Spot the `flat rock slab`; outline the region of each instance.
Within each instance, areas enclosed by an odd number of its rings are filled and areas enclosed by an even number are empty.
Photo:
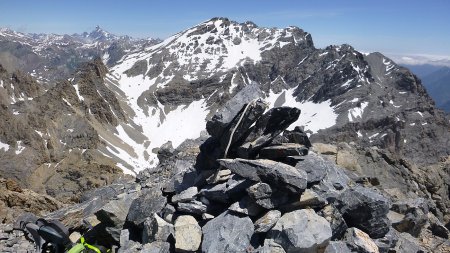
[[[307,175],[304,171],[282,163],[264,159],[251,160],[236,158],[238,159],[218,159],[220,165],[231,170],[234,173],[255,182],[264,182],[274,187],[288,190],[289,192],[296,193],[300,193],[307,187]]]
[[[305,209],[301,210],[298,210],[284,214],[278,221],[274,227],[268,232],[267,238],[272,240],[282,246],[287,253],[292,252],[320,252],[324,251],[328,244],[332,235],[332,231],[330,225],[326,219],[318,215],[312,209]]]
[[[304,156],[308,154],[308,148],[305,146],[300,144],[294,143],[282,143],[281,145],[271,146],[266,147],[261,149],[259,153],[259,157],[274,160],[276,160],[290,156]]]
[[[193,186],[194,187],[190,187],[187,189],[178,194],[174,195],[172,198],[172,203],[185,202],[187,202],[193,200],[195,196],[196,196],[198,192],[197,187]]]
[[[254,225],[249,217],[240,217],[228,211],[226,211],[210,221],[202,228],[203,234],[202,252],[207,253],[230,252],[246,252],[250,245],[250,241],[254,231]]]

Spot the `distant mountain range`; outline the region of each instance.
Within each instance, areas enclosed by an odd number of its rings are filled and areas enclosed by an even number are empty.
[[[425,64],[426,65],[405,65],[405,67],[409,68],[412,72],[421,78],[423,84],[426,88],[431,97],[435,100],[437,107],[442,109],[446,111],[446,112],[450,112],[450,67]]]

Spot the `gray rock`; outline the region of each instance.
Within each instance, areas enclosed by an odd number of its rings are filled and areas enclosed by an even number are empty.
[[[111,200],[100,209],[95,214],[98,220],[107,224],[111,224],[113,226],[122,226],[126,219],[128,213],[133,201],[137,198],[136,192],[131,194],[123,194],[119,195],[117,199]]]
[[[269,211],[256,221],[254,225],[255,225],[255,233],[261,233],[269,231],[277,222],[280,218],[281,216],[281,212],[277,210],[272,210],[270,211]]]
[[[377,245],[379,249],[380,253],[388,253],[390,249],[394,248],[397,243],[399,238],[398,233],[395,229],[391,227],[389,231],[384,237],[376,239],[374,241]]]
[[[219,161],[220,165],[229,169],[240,176],[255,182],[264,182],[269,184],[274,187],[285,189],[293,193],[300,193],[306,188],[307,180],[307,176],[305,172],[288,165],[281,163],[263,159],[251,160],[242,159],[238,158],[239,159],[220,159]]]
[[[178,194],[174,195],[172,198],[172,203],[185,202],[187,202],[193,200],[195,196],[196,196],[198,192],[197,187],[193,186],[194,187],[190,187],[187,189]]]
[[[256,183],[247,189],[247,192],[250,198],[254,199],[252,200],[257,200],[266,198],[270,198],[272,194],[272,190],[269,184],[263,183]]]
[[[205,180],[209,184],[215,184],[223,182],[229,180],[232,175],[231,171],[227,169],[223,170],[217,170],[216,173],[215,173]]]
[[[170,243],[166,242],[157,241],[149,243],[143,245],[141,251],[139,252],[144,253],[169,253],[170,251]]]
[[[96,218],[101,222],[107,226],[106,230],[115,241],[119,243],[120,237],[120,231],[121,231],[133,202],[134,202],[137,197],[137,193],[128,194],[124,193],[118,196],[119,198],[110,201],[99,210],[95,214]]]
[[[332,231],[329,223],[324,218],[319,216],[312,209],[304,209],[287,213],[282,216],[275,225],[268,233],[267,238],[272,239],[283,247],[286,252],[317,252],[324,251],[330,240],[332,235]]]
[[[172,223],[173,219],[173,216],[176,211],[175,207],[169,204],[166,204],[166,205],[160,213],[162,218],[166,221],[170,223]]]
[[[255,125],[251,128],[249,133],[242,145],[237,149],[237,153],[239,157],[248,158],[255,158],[261,149],[270,144],[270,142],[284,130],[297,120],[300,114],[300,110],[298,108],[284,107],[276,107],[269,110],[256,121]]]
[[[151,216],[155,213],[159,212],[163,209],[166,204],[167,200],[162,194],[160,190],[153,188],[142,192],[141,196],[134,200],[131,205],[127,217],[127,221],[131,222],[135,225],[140,225],[146,218]]]
[[[294,201],[280,207],[283,211],[290,211],[298,209],[302,209],[307,207],[312,208],[318,209],[318,208],[322,209],[326,204],[327,206],[327,201],[312,190],[308,189],[306,189],[300,196],[297,200]]]
[[[194,214],[201,215],[207,211],[207,206],[201,202],[195,200],[190,202],[184,203],[178,203],[178,205],[177,210],[181,212],[192,214]]]
[[[389,217],[392,223],[392,225],[397,231],[402,232],[406,232],[416,237],[420,234],[422,230],[428,221],[428,217],[429,209],[428,204],[426,200],[422,198],[415,199],[411,199],[400,201],[394,202],[391,208],[393,210],[389,213]]]
[[[324,251],[324,253],[352,253],[352,252],[348,247],[346,243],[341,241],[331,241]]]
[[[207,122],[206,127],[207,130],[210,135],[217,139],[225,138],[221,141],[226,144],[234,128],[238,125],[238,128],[234,131],[233,140],[240,140],[247,129],[262,115],[264,111],[267,107],[262,100],[256,100],[254,103],[250,104],[252,100],[247,98],[244,99],[248,100],[244,104],[240,103],[230,103],[225,106],[222,110],[214,115],[211,120]],[[239,117],[243,116],[241,121],[239,122]],[[247,110],[244,109],[249,105]]]
[[[261,207],[256,204],[253,200],[246,196],[239,201],[232,204],[228,209],[234,212],[250,216],[254,216],[253,217],[258,215],[263,211]]]
[[[240,199],[244,193],[253,183],[251,180],[246,179],[234,174],[230,178],[227,182],[227,186],[226,193],[231,199]]]
[[[378,253],[379,251],[378,247],[375,243],[369,236],[369,235],[360,230],[356,228],[349,228],[344,236],[344,239],[348,246],[352,251],[363,253]]]
[[[274,160],[278,160],[289,156],[304,156],[308,154],[308,148],[303,145],[295,143],[282,143],[281,145],[269,146],[261,149],[259,153],[259,157],[262,158]]]
[[[304,156],[304,160],[297,163],[295,167],[298,169],[304,170],[307,174],[308,184],[314,184],[321,183],[321,187],[325,193],[331,190],[336,190],[334,186],[335,184],[339,184],[342,188],[346,186],[350,179],[346,176],[344,172],[334,164],[328,160],[321,156],[320,156],[313,152],[309,152],[308,156]]]
[[[290,143],[297,143],[303,145],[308,148],[312,147],[311,143],[306,133],[298,126],[296,126],[293,131],[286,130],[283,132],[283,136],[287,138]]]
[[[187,167],[189,168],[177,168],[177,170],[181,170],[173,176],[170,179],[162,188],[162,191],[166,193],[180,193],[195,184],[196,179],[198,175],[196,170],[191,167]]]
[[[358,186],[345,190],[336,200],[335,205],[343,217],[349,227],[356,227],[367,233],[370,237],[375,239],[383,237],[389,230],[391,224],[387,216],[390,204],[386,198],[374,190]]]
[[[318,214],[326,219],[330,224],[332,231],[332,240],[341,239],[345,233],[348,227],[345,221],[342,216],[336,208],[332,205],[328,205],[318,212]]]
[[[286,253],[286,252],[281,245],[275,242],[271,239],[266,239],[264,242],[264,246],[258,249],[257,253]]]
[[[226,211],[210,221],[202,227],[203,235],[202,252],[208,253],[231,252],[245,252],[250,245],[250,241],[254,231],[254,227],[250,218],[237,216],[228,211]]]
[[[406,233],[400,233],[399,236],[398,241],[395,246],[394,251],[397,252],[402,253],[417,252],[426,252],[419,246],[419,242],[413,237],[410,234]]]
[[[127,229],[122,229],[120,233],[120,237],[119,244],[123,247],[129,243],[130,239],[129,240],[130,235],[130,231]]]
[[[175,250],[183,252],[189,252],[196,251],[199,249],[202,239],[202,230],[194,217],[187,215],[182,215],[177,218],[174,225],[175,229]]]
[[[148,218],[144,221],[143,227],[142,238],[142,243],[144,244],[155,241],[166,241],[169,236],[174,233],[174,229],[173,225],[167,222],[156,214],[153,214],[153,216]]]
[[[202,220],[207,221],[212,219],[216,216],[207,213],[203,213],[202,216]]]
[[[229,197],[227,193],[227,184],[226,182],[215,185],[207,185],[202,189],[200,190],[199,195],[206,197],[209,200],[213,200],[222,203],[229,203],[230,201]]]

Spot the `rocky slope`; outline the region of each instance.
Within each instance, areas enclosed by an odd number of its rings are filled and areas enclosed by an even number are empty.
[[[439,220],[429,201],[423,198],[406,198],[394,199],[389,191],[375,189],[376,179],[361,178],[351,171],[337,166],[325,157],[309,150],[311,145],[306,134],[298,128],[292,131],[284,130],[301,115],[297,108],[281,107],[264,110],[267,105],[259,101],[254,101],[241,109],[219,112],[207,125],[217,126],[209,131],[210,137],[184,143],[175,149],[167,145],[159,151],[160,164],[156,168],[144,170],[134,181],[122,182],[85,194],[82,203],[62,209],[48,215],[46,219],[58,219],[68,226],[75,241],[82,233],[92,243],[98,243],[121,252],[447,252],[450,248],[449,231]],[[31,247],[20,235],[13,234],[11,229],[5,227],[4,240],[0,247],[4,252]],[[315,150],[329,154],[324,146]],[[86,224],[94,226],[91,230]]]

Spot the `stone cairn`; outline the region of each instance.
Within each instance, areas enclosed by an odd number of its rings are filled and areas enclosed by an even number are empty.
[[[311,144],[306,134],[299,127],[292,131],[285,130],[300,116],[300,109],[281,107],[268,110],[262,101],[256,100],[246,105],[235,115],[225,112],[217,114],[207,124],[207,130],[211,137],[202,144],[194,169],[175,175],[162,188],[159,202],[152,201],[152,206],[158,206],[152,216],[139,219],[130,210],[127,220],[142,228],[141,249],[147,252],[314,252],[378,252],[379,247],[373,239],[384,238],[390,230],[390,223],[387,217],[389,201],[376,191],[356,185],[343,171],[332,163],[309,151]],[[124,253],[138,247],[134,242],[121,248]],[[390,248],[391,240],[383,239],[388,241],[385,247]]]
[[[300,109],[285,107],[268,109],[261,100],[254,100],[235,112],[223,110],[206,123],[210,137],[204,141],[194,164],[175,158],[171,163],[161,162],[158,170],[142,172],[135,182],[124,182],[111,185],[86,195],[82,203],[50,214],[47,218],[58,219],[68,226],[72,233],[71,238],[75,242],[87,223],[94,227],[84,236],[89,240],[115,247],[118,252],[261,252],[420,252],[421,248],[410,234],[420,229],[426,221],[419,222],[428,212],[425,201],[392,204],[378,190],[356,183],[351,174],[310,150],[311,144],[306,134],[298,127],[291,131],[286,130],[300,115]],[[432,226],[444,238],[448,238],[448,230],[437,220]],[[161,156],[170,157],[170,152],[160,151]]]

